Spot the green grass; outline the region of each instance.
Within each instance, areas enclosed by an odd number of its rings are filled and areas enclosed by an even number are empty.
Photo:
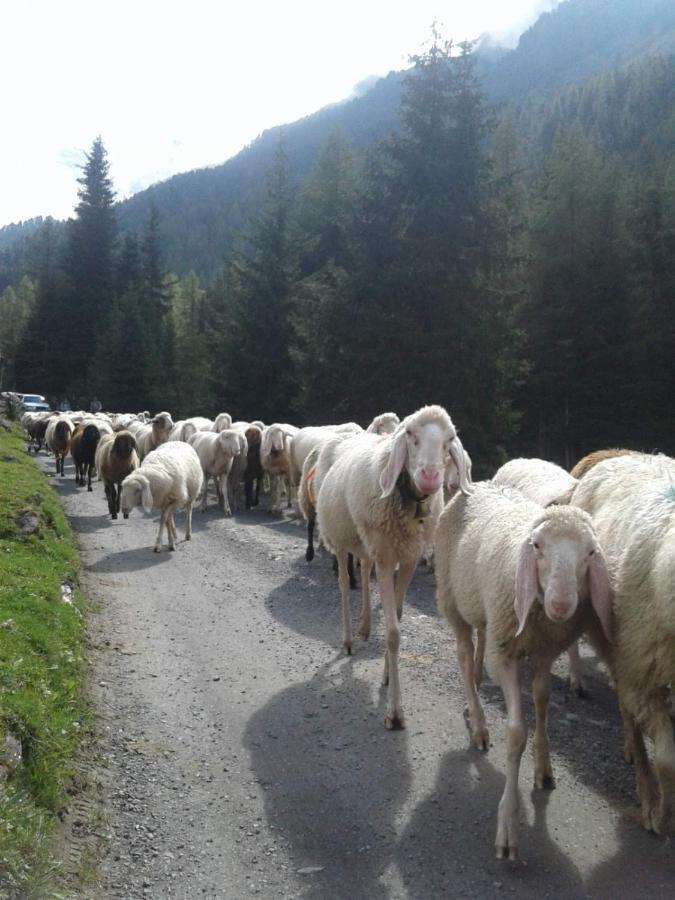
[[[82,730],[85,711],[80,685],[83,600],[75,590],[71,605],[61,599],[61,584],[77,581],[79,562],[73,539],[58,500],[45,478],[27,452],[21,435],[0,430],[0,755],[3,751],[7,730],[21,741],[23,761],[6,780],[0,779],[0,896],[53,896],[41,890],[55,871],[50,852],[56,814],[65,800],[65,790]],[[34,510],[39,516],[39,533],[21,536],[12,517],[24,510]]]

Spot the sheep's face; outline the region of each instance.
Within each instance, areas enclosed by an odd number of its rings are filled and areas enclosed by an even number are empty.
[[[148,479],[140,473],[136,472],[124,479],[121,490],[120,501],[120,507],[125,519],[128,518],[130,511],[137,506],[142,506],[146,511],[150,511],[153,504],[153,499]]]
[[[239,456],[241,452],[241,447],[238,435],[230,433],[220,432],[219,442],[224,452],[235,458]]]
[[[407,458],[406,466],[416,488],[424,495],[434,494],[442,487],[446,468],[450,461],[450,442],[456,436],[438,423],[427,423],[423,425],[410,424],[405,431]]]
[[[566,622],[575,614],[580,598],[590,595],[592,604],[607,637],[611,640],[611,595],[606,565],[589,517],[587,521],[577,515],[575,521],[545,520],[534,528],[521,547],[517,567],[515,608],[519,624],[517,634],[523,630],[528,613],[536,598],[542,603],[547,616],[552,622]]]

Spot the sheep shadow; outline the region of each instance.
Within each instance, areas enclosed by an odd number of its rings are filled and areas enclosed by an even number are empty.
[[[293,895],[325,899],[350,897],[377,900],[391,896],[381,878],[391,863],[396,845],[396,818],[406,798],[411,779],[406,732],[387,732],[383,726],[383,696],[373,702],[371,685],[355,677],[351,662],[335,660],[322,667],[310,680],[279,692],[248,721],[244,741],[253,771],[263,790],[266,818],[287,847],[294,868],[323,867],[308,880],[299,881]]]
[[[108,525],[112,523],[107,514],[102,513],[99,515],[84,515],[68,514],[68,520],[71,527],[76,533],[83,534],[91,534],[106,529]]]
[[[153,568],[169,561],[179,554],[181,549],[180,542],[175,553],[168,551],[164,546],[161,553],[154,553],[152,544],[139,548],[123,550],[115,553],[109,554],[96,562],[83,566],[88,573],[102,573],[131,572]]]
[[[400,838],[396,853],[400,873],[411,897],[430,898],[447,895],[450,884],[453,896],[471,895],[482,898],[501,897],[511,892],[521,898],[536,900],[546,897],[574,900],[586,895],[579,870],[560,850],[551,838],[547,824],[547,809],[551,793],[543,791],[532,792],[534,822],[530,825],[522,822],[518,838],[529,864],[500,861],[495,858],[494,847],[497,808],[505,780],[484,754],[474,750],[451,750],[441,759],[433,791],[415,807]]]

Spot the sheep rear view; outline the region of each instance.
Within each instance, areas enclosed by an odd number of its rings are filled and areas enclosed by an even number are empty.
[[[176,510],[186,509],[186,541],[192,538],[192,508],[202,488],[203,480],[202,468],[196,452],[190,445],[180,442],[167,442],[147,455],[138,469],[126,477],[122,485],[121,502],[122,511],[126,516],[135,506],[142,506],[147,511],[154,507],[161,511],[158,535],[154,548],[155,552],[160,552],[163,531],[166,524],[170,551],[175,549],[177,534],[173,515]]]
[[[92,474],[95,468],[95,457],[97,448],[101,438],[101,429],[95,424],[91,423],[87,424],[82,423],[74,432],[71,441],[70,451],[75,464],[77,484],[84,486],[86,481],[88,491],[92,492]]]
[[[519,767],[528,736],[521,706],[520,658],[530,656],[534,667],[533,694],[536,721],[534,739],[535,787],[554,787],[546,726],[552,662],[584,630],[593,635],[611,636],[611,598],[606,565],[589,515],[567,506],[543,508],[513,490],[486,482],[475,484],[471,496],[456,495],[441,514],[436,532],[436,568],[438,608],[456,633],[458,660],[467,698],[471,742],[480,749],[487,750],[490,742],[478,693],[473,631],[484,637],[485,662],[491,677],[501,686],[507,709],[506,747],[507,759],[506,785],[499,805],[496,841],[496,857],[514,859],[518,856]]]

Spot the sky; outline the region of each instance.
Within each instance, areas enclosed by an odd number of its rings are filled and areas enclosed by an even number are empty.
[[[270,127],[292,121],[351,95],[359,81],[407,66],[409,55],[419,51],[429,37],[431,23],[439,22],[445,36],[457,42],[489,33],[510,47],[539,14],[557,5],[558,0],[349,0],[328,3],[323,0],[159,0],[10,0],[0,3],[0,79],[4,127],[0,145],[0,226],[40,215],[67,218],[77,201],[77,178],[86,153],[99,133],[108,153],[112,180],[119,200],[178,172],[224,162]]]

